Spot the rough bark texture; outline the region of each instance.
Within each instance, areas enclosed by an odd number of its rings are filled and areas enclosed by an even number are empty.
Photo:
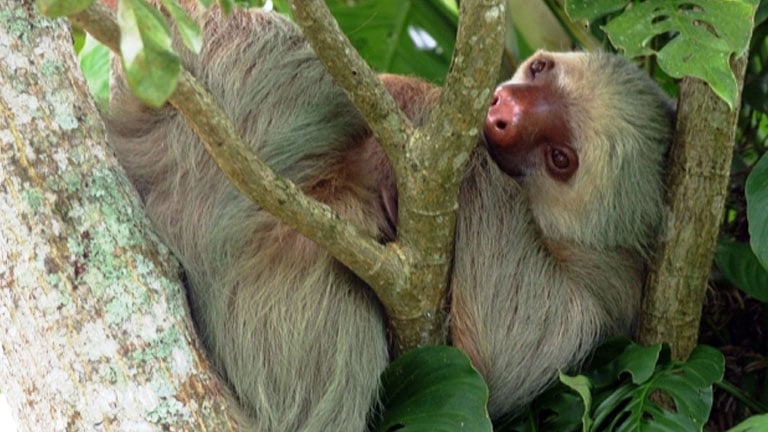
[[[649,276],[640,325],[639,341],[644,344],[667,342],[671,345],[674,358],[685,359],[697,343],[701,310],[722,217],[735,137],[739,109],[731,110],[702,80],[686,78],[681,81],[675,138],[670,155],[667,201],[669,206],[666,220]],[[741,93],[747,58],[743,56],[732,62],[732,68],[738,80]],[[740,107],[740,97],[735,105]]]
[[[0,335],[0,382],[21,430],[39,431],[70,430],[232,430],[223,397],[224,389],[200,353],[186,310],[184,292],[178,278],[178,268],[167,250],[153,236],[135,195],[106,145],[105,131],[79,72],[66,22],[41,19],[29,1],[0,0]]]

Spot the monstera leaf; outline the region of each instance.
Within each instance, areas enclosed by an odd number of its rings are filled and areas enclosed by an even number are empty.
[[[629,2],[621,0],[599,0],[595,1],[571,0],[566,2],[566,11],[572,19],[592,22],[604,16],[624,10],[621,14],[611,20],[603,28],[614,46],[623,49],[628,57],[656,54],[660,67],[668,74],[676,78],[687,76],[697,77],[707,82],[720,97],[733,109],[738,92],[736,80],[731,71],[729,61],[732,55],[740,56],[747,50],[758,0],[684,0],[631,2],[633,7],[626,7]],[[669,41],[657,50],[652,43],[658,35]]]
[[[591,412],[590,425],[594,425],[594,430],[701,430],[709,415],[712,404],[712,384],[722,378],[724,367],[724,358],[720,352],[708,346],[697,346],[685,362],[670,360],[668,347],[660,345],[645,347],[630,343],[617,358],[598,370],[588,374],[594,387],[599,388],[613,380],[625,381],[621,386],[583,401],[587,412]],[[675,410],[670,412],[659,405],[649,396],[656,393],[666,395],[674,402]]]
[[[720,352],[708,346],[697,346],[686,361],[672,361],[668,345],[640,346],[626,339],[615,339],[607,342],[593,354],[589,367],[581,375],[571,376],[560,373],[560,384],[547,391],[535,400],[526,412],[512,419],[502,419],[495,431],[503,432],[673,431],[702,431],[712,406],[712,384],[722,379],[724,368],[724,358]],[[651,396],[658,395],[674,403],[674,410],[670,410],[656,402],[660,399]]]

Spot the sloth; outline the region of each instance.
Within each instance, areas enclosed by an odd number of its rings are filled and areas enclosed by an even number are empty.
[[[661,222],[664,156],[671,138],[674,107],[660,89],[634,65],[611,53],[537,53],[496,89],[483,125],[484,133],[468,164],[460,193],[452,271],[449,285],[451,343],[464,351],[489,385],[491,419],[518,410],[554,381],[558,370],[576,368],[596,345],[609,336],[630,335],[638,313],[648,252]],[[149,108],[137,101],[123,82],[116,82],[107,121],[111,140],[119,159],[139,193],[156,230],[184,267],[193,319],[210,356],[235,393],[244,431],[363,431],[378,402],[379,376],[390,360],[385,317],[369,287],[333,257],[240,194],[223,175],[183,119],[171,107]],[[367,124],[319,61],[297,27],[278,15],[261,11],[238,11],[228,18],[215,10],[206,15],[204,47],[200,55],[182,54],[184,66],[208,87],[235,124],[247,144],[275,171],[383,242],[396,240],[396,188],[390,164]],[[412,77],[381,75],[382,82],[415,125],[423,124],[441,89]]]

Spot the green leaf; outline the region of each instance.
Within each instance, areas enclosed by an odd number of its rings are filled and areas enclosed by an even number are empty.
[[[583,424],[585,415],[584,399],[573,392],[571,388],[562,383],[558,383],[537,397],[524,413],[516,416],[508,415],[494,421],[494,432],[528,432],[545,431],[572,432],[583,431]]]
[[[202,47],[202,33],[200,27],[175,0],[161,0],[163,7],[167,10],[174,21],[182,41],[187,48],[195,54],[199,54]]]
[[[727,432],[762,432],[768,429],[768,414],[763,414],[761,415],[753,416],[736,426],[728,430]]]
[[[86,33],[82,47],[78,52],[78,56],[83,73],[90,92],[99,107],[103,108],[108,105],[110,91],[109,87],[110,69],[110,50]]]
[[[747,215],[749,223],[750,242],[755,255],[764,269],[768,270],[768,156],[763,155],[755,166],[747,179],[745,187],[745,191],[747,202]]]
[[[159,107],[165,102],[175,89],[181,69],[179,59],[172,47],[172,40],[170,30],[166,21],[158,11],[143,0],[120,0],[118,4],[118,22],[121,32],[120,46],[123,66],[128,84],[139,99],[150,106]]]
[[[219,4],[223,12],[227,15],[231,13],[233,9],[235,4],[235,0],[219,0]]]
[[[291,13],[290,5],[288,0],[273,0],[272,3],[275,11],[288,16],[292,16]]]
[[[86,42],[87,33],[80,28],[73,25],[71,31],[73,42],[73,46],[75,50],[76,54],[79,54],[83,48]]]
[[[619,430],[651,432],[654,432],[701,431],[703,427],[683,414],[660,410],[659,408],[652,410],[653,419],[649,421],[642,421]]]
[[[650,346],[643,346],[635,344],[631,344],[624,351],[621,356],[617,359],[616,364],[617,369],[621,371],[630,373],[633,384],[640,384],[649,380],[653,374],[658,360],[662,351],[662,344]]]
[[[594,422],[592,428],[596,430],[634,430],[653,431],[701,430],[709,414],[712,404],[712,384],[722,379],[724,368],[724,358],[720,352],[710,347],[700,346],[695,348],[686,362],[671,361],[667,345],[644,347],[631,343],[610,363],[601,366],[598,370],[585,373],[592,381],[594,411],[590,413]],[[656,393],[661,393],[671,398],[675,405],[675,412],[667,412],[649,397]],[[606,380],[609,371],[613,371],[616,378],[612,384]],[[631,383],[627,378],[623,372],[631,372]]]
[[[455,11],[450,10],[438,1],[411,0],[385,2],[374,0],[362,0],[355,2],[349,2],[345,0],[328,0],[328,6],[341,27],[357,50],[373,69],[378,71],[420,76],[432,82],[439,83],[443,81],[448,69],[453,51],[458,19]]]
[[[567,0],[565,3],[565,12],[573,21],[584,20],[590,23],[604,16],[624,9],[627,5],[627,0]]]
[[[562,383],[572,389],[581,397],[584,407],[584,411],[582,417],[582,431],[587,432],[591,431],[593,421],[589,415],[592,408],[591,383],[587,377],[582,375],[571,377],[560,372],[559,378]]]
[[[609,349],[615,352],[614,346],[619,347],[623,344],[626,344],[620,352],[608,363],[592,371],[589,375],[595,386],[600,387],[606,386],[618,380],[625,373],[629,374],[633,383],[638,384],[645,382],[651,377],[655,370],[657,362],[662,354],[662,345],[660,344],[646,347],[632,343],[625,339],[618,339],[601,347],[600,352]]]
[[[633,2],[632,8],[626,8],[623,13],[609,22],[604,28],[614,46],[624,49],[629,58],[655,54],[662,69],[672,77],[693,76],[706,81],[717,95],[723,99],[733,110],[738,92],[736,81],[728,63],[732,55],[741,56],[748,48],[757,0],[677,0],[669,1],[655,0],[642,2]],[[587,18],[591,21],[621,9],[618,1],[585,2],[586,1],[567,1],[566,10],[571,17]],[[659,50],[652,45],[657,36],[670,37],[669,41]]]
[[[688,360],[680,366],[683,371],[684,371],[689,382],[693,385],[704,387],[722,380],[724,372],[725,360],[722,354],[715,348],[705,345],[697,345],[689,356]]]
[[[665,345],[643,347],[624,339],[614,339],[605,343],[597,349],[591,363],[597,367],[585,371],[578,377],[562,380],[571,390],[564,394],[565,385],[561,384],[552,388],[534,400],[528,411],[501,424],[500,432],[567,431],[584,430],[605,431],[700,431],[709,415],[712,404],[712,384],[722,379],[724,368],[724,358],[720,352],[708,346],[697,346],[685,362],[671,360],[669,347]],[[651,398],[654,393],[668,396],[676,404],[673,411],[666,411]],[[564,403],[568,403],[574,409],[568,410]],[[558,427],[550,427],[557,421]]]
[[[68,16],[82,11],[89,7],[94,0],[37,0],[36,3],[38,10],[44,15],[50,17],[59,17]]]
[[[660,365],[651,378],[639,385],[627,395],[628,402],[622,409],[625,416],[620,415],[613,417],[616,424],[621,418],[621,427],[611,427],[610,430],[701,430],[709,415],[712,404],[712,384],[721,379],[724,369],[724,358],[720,352],[710,347],[700,346],[695,348],[687,362],[672,362]],[[675,405],[675,413],[667,412],[657,405],[649,396],[657,392],[661,392],[672,398]]]
[[[752,297],[768,304],[768,273],[760,263],[750,247],[745,243],[738,242],[727,240],[721,240],[718,243],[715,255],[715,263],[720,271],[727,280]]]
[[[384,412],[375,422],[374,430],[379,432],[392,431],[412,432],[419,431],[491,431],[492,427],[486,408],[488,397],[488,390],[481,376],[471,365],[465,354],[456,348],[444,346],[431,346],[412,350],[404,354],[393,362],[382,375]]]

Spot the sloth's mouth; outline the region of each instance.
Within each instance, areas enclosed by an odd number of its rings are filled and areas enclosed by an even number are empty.
[[[518,181],[522,180],[525,176],[525,172],[522,168],[520,161],[500,150],[498,146],[492,144],[488,139],[485,132],[482,133],[482,142],[492,159],[496,164],[504,173]]]

